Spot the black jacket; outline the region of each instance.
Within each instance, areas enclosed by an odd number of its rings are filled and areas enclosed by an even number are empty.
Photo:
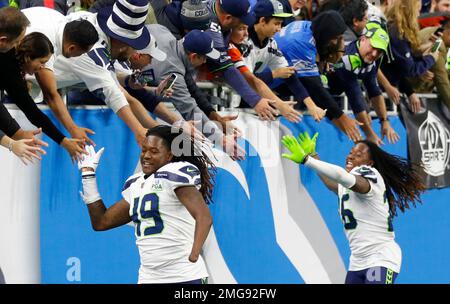
[[[29,94],[26,84],[21,71],[20,65],[15,55],[15,48],[6,53],[0,53],[0,65],[2,69],[0,73],[0,90],[5,90],[10,100],[15,103],[26,116],[31,123],[38,127],[42,127],[44,133],[57,143],[60,144],[65,137],[56,127],[51,121],[37,106]],[[11,122],[5,121],[2,116],[0,123],[0,129],[4,131],[7,135],[11,135],[11,130],[8,130],[8,126]],[[2,106],[4,108],[3,103]]]

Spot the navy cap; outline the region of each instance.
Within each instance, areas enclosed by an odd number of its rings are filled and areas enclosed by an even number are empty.
[[[291,17],[294,15],[291,13],[285,13],[284,10],[282,3],[276,0],[258,0],[253,9],[253,14],[257,17],[255,18],[266,17],[271,17],[286,18]]]
[[[251,7],[249,1],[247,0],[219,0],[220,7],[227,13],[233,16],[234,17],[238,18],[244,23],[249,26],[252,26],[255,22],[255,18],[251,11]]]
[[[213,48],[213,41],[210,35],[204,31],[198,30],[192,30],[184,37],[183,44],[184,48],[188,51],[194,53],[207,56],[208,57],[215,60],[220,57],[220,52]]]

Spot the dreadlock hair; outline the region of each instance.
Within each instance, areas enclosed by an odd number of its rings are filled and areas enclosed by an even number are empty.
[[[209,204],[212,200],[212,192],[214,185],[214,179],[216,171],[216,167],[194,139],[190,136],[183,132],[183,129],[164,125],[160,125],[148,130],[146,137],[151,136],[156,136],[162,139],[167,148],[172,152],[173,156],[171,162],[176,162],[183,161],[191,163],[199,169],[201,180],[201,186],[200,191],[206,203]]]
[[[373,167],[377,169],[383,178],[386,186],[386,196],[388,200],[391,214],[393,216],[397,215],[397,207],[403,212],[410,207],[410,202],[416,208],[416,202],[422,203],[420,195],[427,189],[421,180],[421,173],[424,171],[422,165],[411,163],[407,159],[394,155],[388,153],[384,151],[375,144],[367,140],[363,140],[356,143],[364,143],[369,149],[370,157],[374,163]]]

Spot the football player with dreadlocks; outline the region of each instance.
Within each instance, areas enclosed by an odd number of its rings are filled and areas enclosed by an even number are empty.
[[[135,228],[136,241],[139,251],[141,263],[138,283],[177,283],[200,284],[209,276],[200,252],[212,225],[212,219],[207,205],[211,200],[215,168],[209,158],[196,143],[180,129],[160,125],[150,129],[143,144],[140,159],[142,171],[128,178],[122,190],[123,199],[110,207],[106,208],[98,192],[95,171],[104,149],[102,147],[97,153],[91,145],[86,148],[89,153],[78,165],[82,173],[83,192],[82,197],[88,208],[93,230],[102,231],[121,226],[133,221]]]
[[[420,178],[421,167],[413,164],[399,157],[385,152],[374,143],[366,140],[357,142],[347,156],[345,169],[319,160],[315,149],[318,132],[312,139],[307,132],[299,135],[298,140],[291,135],[284,136],[282,140],[283,145],[293,154],[283,154],[282,157],[289,159],[315,171],[327,187],[339,196],[339,210],[351,250],[350,263],[345,282],[347,284],[393,284],[400,270],[401,264],[401,249],[395,241],[395,237],[392,220],[398,208],[403,212],[411,205],[415,206],[417,202],[421,202],[420,197],[425,188]]]

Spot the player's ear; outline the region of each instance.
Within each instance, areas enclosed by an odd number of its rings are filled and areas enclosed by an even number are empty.
[[[167,153],[167,158],[168,162],[171,162],[174,156],[170,150],[168,154]]]

